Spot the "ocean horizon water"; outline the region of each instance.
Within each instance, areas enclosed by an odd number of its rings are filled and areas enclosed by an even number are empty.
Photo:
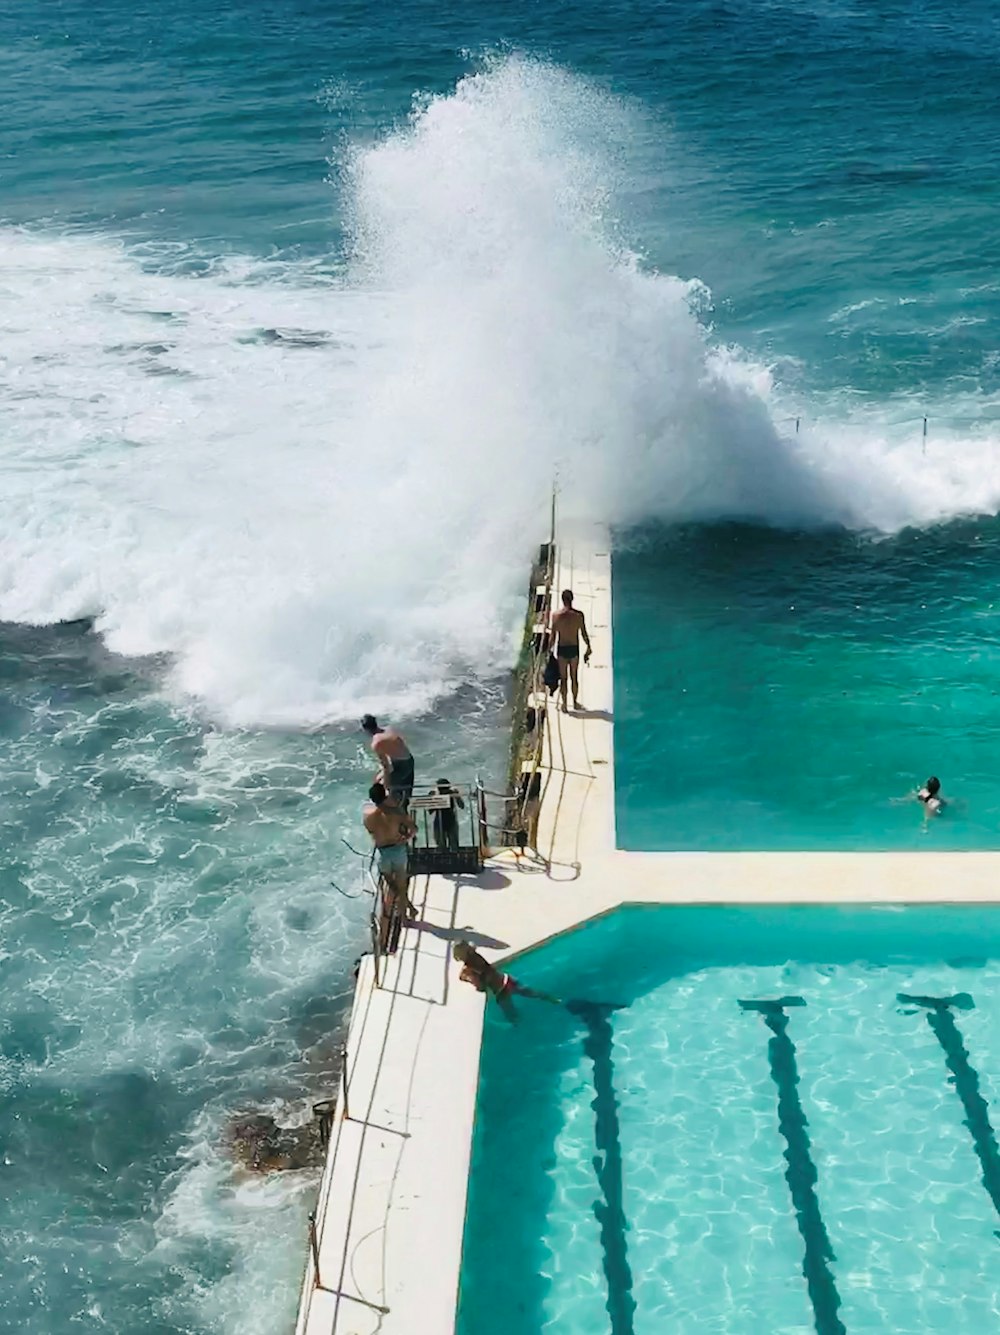
[[[0,1330],[273,1335],[293,1323],[313,1173],[241,1179],[222,1146],[228,1118],[254,1105],[296,1122],[328,1091],[354,958],[364,946],[364,908],[329,883],[354,891],[360,803],[372,769],[353,720],[370,708],[402,723],[427,774],[503,773],[506,677],[516,650],[526,569],[557,480],[560,509],[630,530],[739,521],[793,532],[838,529],[861,545],[932,528],[946,569],[952,525],[1000,509],[1000,377],[995,68],[1000,18],[981,0],[962,8],[895,0],[872,11],[855,0],[674,0],[651,9],[630,4],[329,7],[312,0],[163,5],[61,2],[0,12],[0,311],[0,958],[4,1278]]]

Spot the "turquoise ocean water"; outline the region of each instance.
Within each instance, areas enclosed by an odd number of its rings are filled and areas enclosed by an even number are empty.
[[[713,3],[339,7],[313,3],[60,4],[0,11],[0,309],[0,864],[4,987],[1,1016],[4,1269],[0,1329],[274,1333],[293,1317],[310,1178],[247,1181],[233,1175],[219,1139],[231,1111],[260,1102],[292,1120],[325,1090],[364,912],[328,884],[352,885],[358,794],[371,770],[351,721],[369,707],[403,720],[424,763],[454,774],[497,769],[504,749],[502,679],[516,643],[524,569],[558,473],[564,510],[594,513],[648,543],[635,588],[670,550],[710,606],[755,597],[772,620],[786,562],[830,588],[829,565],[843,562],[881,598],[924,541],[935,552],[934,625],[895,609],[957,693],[964,665],[942,662],[940,625],[989,646],[989,524],[1000,497],[997,343],[996,16],[987,4]],[[987,746],[966,738],[939,766],[961,774],[973,824],[988,786]],[[705,584],[732,520],[751,521],[733,594]],[[895,723],[880,782],[935,763],[929,744],[905,750]],[[843,658],[844,612],[828,636],[809,590],[809,634]],[[675,635],[676,584],[650,611],[653,638]],[[983,647],[970,715],[985,729],[989,648]],[[983,612],[975,627],[948,599],[952,587]],[[803,538],[833,524],[851,537]]]
[[[996,1138],[1000,1045],[997,1040],[998,912],[994,909],[869,907],[633,908],[605,917],[516,960],[518,979],[568,1000],[570,1009],[522,999],[516,1027],[491,1006],[486,1022],[461,1287],[459,1335],[531,1335],[556,1330],[582,1335],[773,1331],[791,1335],[898,1331],[973,1335],[994,1328],[1000,1306],[995,1260],[1000,1220],[1000,1158]]]

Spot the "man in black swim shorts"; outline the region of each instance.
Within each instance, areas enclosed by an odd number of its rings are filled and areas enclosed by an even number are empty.
[[[584,664],[589,662],[592,650],[584,614],[573,606],[573,592],[568,589],[562,592],[561,599],[563,606],[552,618],[551,629],[560,676],[560,688],[561,710],[567,712],[567,682],[571,683],[574,708],[580,709],[578,675],[581,636],[586,646]]]
[[[381,764],[374,780],[383,784],[387,790],[405,810],[408,805],[414,786],[414,759],[402,735],[392,727],[382,726],[372,714],[365,714],[361,721],[362,730],[368,734],[371,740],[371,748]]]

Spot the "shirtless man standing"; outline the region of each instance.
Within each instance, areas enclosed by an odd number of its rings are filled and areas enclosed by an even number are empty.
[[[371,748],[380,763],[380,768],[376,776],[376,782],[382,784],[399,802],[404,809],[408,806],[414,784],[414,760],[403,736],[391,727],[381,727],[373,715],[365,714],[361,721],[361,728],[371,737]]]
[[[387,794],[384,786],[377,781],[371,788],[369,794],[370,801],[363,810],[364,825],[374,842],[379,872],[390,888],[400,909],[409,917],[416,917],[416,910],[408,895],[408,843],[416,831],[416,825],[399,803]]]
[[[581,635],[586,646],[584,664],[589,663],[592,651],[591,644],[583,613],[573,607],[573,592],[568,589],[561,593],[562,609],[552,616],[551,627],[553,638],[558,643],[555,649],[560,675],[560,694],[562,711],[567,712],[567,678],[571,681],[574,709],[580,709],[578,678]]]

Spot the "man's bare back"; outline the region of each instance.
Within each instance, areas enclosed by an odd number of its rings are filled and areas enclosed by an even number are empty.
[[[585,663],[589,662],[591,655],[591,645],[584,614],[573,606],[573,594],[571,590],[564,590],[561,596],[562,608],[551,617],[551,625],[553,647],[559,668],[561,708],[565,713],[567,708],[567,683],[571,684],[574,704],[574,708],[580,708],[578,674],[581,636],[586,646]]]
[[[583,613],[574,608],[564,608],[555,614],[552,619],[552,629],[557,637],[559,645],[579,646],[581,630],[585,627],[585,618]]]
[[[380,761],[403,759],[409,758],[410,754],[408,747],[402,735],[393,728],[388,726],[383,728],[372,737],[371,746],[373,751]]]
[[[372,714],[366,714],[361,721],[362,728],[370,738],[371,748],[380,763],[380,768],[376,775],[376,781],[383,783],[405,808],[408,803],[414,787],[414,760],[403,736],[392,727],[383,727]]]

